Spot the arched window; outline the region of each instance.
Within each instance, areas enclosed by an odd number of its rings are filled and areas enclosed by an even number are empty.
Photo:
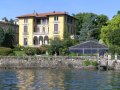
[[[45,36],[44,39],[44,44],[48,44],[49,43],[49,39],[48,36]]]
[[[43,45],[43,36],[39,36],[39,44],[42,45]]]
[[[36,35],[33,40],[33,44],[36,45],[38,45],[38,39]]]

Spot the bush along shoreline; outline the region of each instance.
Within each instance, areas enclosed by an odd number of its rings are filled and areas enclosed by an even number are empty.
[[[47,49],[45,46],[39,47],[38,48],[34,47],[24,47],[18,46],[13,49],[4,47],[0,47],[0,68],[4,67],[7,68],[15,68],[13,67],[18,68],[60,68],[67,69],[65,68],[82,69],[95,69],[99,67],[98,61],[96,56],[92,56],[95,58],[91,59],[90,60],[89,56],[71,56],[71,54],[67,56],[53,56],[55,55],[50,56],[46,53]],[[114,63],[115,61],[114,60],[110,60],[108,64],[110,64],[109,67],[113,69],[118,69],[120,68],[119,66],[119,62],[115,63]]]

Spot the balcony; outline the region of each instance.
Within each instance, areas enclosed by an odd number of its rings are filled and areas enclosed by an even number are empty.
[[[48,35],[50,33],[48,32],[33,32],[34,35]]]

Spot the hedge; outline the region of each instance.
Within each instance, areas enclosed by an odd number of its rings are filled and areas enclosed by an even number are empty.
[[[2,47],[0,47],[0,55],[2,56],[6,56],[13,52],[14,51],[10,48]]]

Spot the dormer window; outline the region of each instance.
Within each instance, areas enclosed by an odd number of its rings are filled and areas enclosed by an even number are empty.
[[[54,16],[54,21],[58,21],[58,16]]]

